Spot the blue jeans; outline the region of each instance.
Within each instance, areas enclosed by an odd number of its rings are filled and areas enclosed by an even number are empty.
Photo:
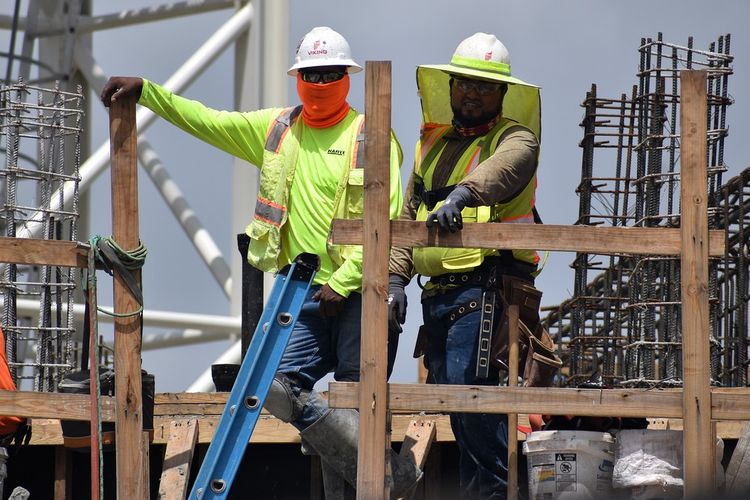
[[[299,395],[300,390],[311,390],[317,381],[333,371],[335,381],[359,381],[360,371],[360,345],[362,295],[353,291],[346,300],[342,312],[337,316],[330,318],[323,318],[319,313],[319,303],[312,300],[312,296],[321,288],[318,284],[310,288],[277,371],[287,375],[292,382],[292,389]],[[291,423],[301,431],[308,427],[324,414],[328,409],[325,399],[316,396],[309,399],[298,419]],[[395,359],[398,342],[398,334],[389,334],[388,351],[388,376],[390,376]]]
[[[481,313],[479,309],[465,315],[451,324],[448,316],[459,306],[475,300],[481,301],[482,287],[462,287],[423,300],[423,320],[429,336],[429,346],[427,352],[429,375],[428,382],[442,384],[467,385],[485,385],[498,386],[499,374],[497,368],[491,367],[489,379],[476,379],[476,356]],[[506,498],[507,480],[507,415],[476,413],[455,413],[450,416],[452,429],[459,451],[459,474],[460,486],[467,498],[495,499]],[[496,311],[495,317],[499,318],[501,311]]]

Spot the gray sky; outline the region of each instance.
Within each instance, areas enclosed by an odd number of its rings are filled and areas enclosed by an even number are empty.
[[[695,48],[704,49],[720,35],[731,33],[734,74],[730,77],[729,91],[736,101],[727,112],[730,135],[725,144],[725,160],[729,167],[726,180],[750,164],[743,139],[750,134],[750,36],[745,25],[750,17],[750,4],[742,0],[717,2],[632,0],[628,2],[531,0],[509,1],[382,0],[377,2],[319,0],[314,2],[291,0],[290,51],[287,62],[291,62],[298,39],[316,25],[329,25],[349,40],[355,60],[364,65],[365,60],[391,60],[393,65],[393,126],[405,153],[402,175],[405,182],[411,168],[420,115],[415,83],[415,68],[418,64],[447,62],[459,41],[479,30],[495,34],[510,50],[513,75],[542,87],[542,140],[537,205],[545,223],[570,225],[577,218],[578,200],[575,189],[580,179],[582,100],[593,82],[597,84],[600,96],[617,97],[636,83],[640,37],[655,37],[661,30],[667,42],[685,45],[692,34]],[[150,251],[144,272],[145,299],[149,308],[226,315],[230,306],[150,183],[141,171],[141,234]],[[242,228],[230,228],[231,158],[160,121],[146,133],[164,163],[227,257],[236,250],[233,235]],[[94,55],[107,74],[140,75],[161,83],[231,14],[224,11],[195,17],[115,30],[94,35]],[[159,392],[182,390],[229,345],[223,342],[144,353],[144,368],[155,373]],[[184,95],[216,108],[232,108],[232,51],[223,55]],[[568,297],[573,287],[570,254],[552,254],[536,285],[544,291],[544,305],[556,304]],[[413,382],[416,378],[416,364],[411,358],[414,335],[420,320],[418,289],[412,284],[406,333],[402,336],[394,382]],[[93,233],[110,235],[109,178],[106,174],[96,182],[94,200],[101,216],[94,219]],[[93,113],[93,147],[100,145],[107,135],[107,119],[97,101]],[[352,76],[351,104],[363,111],[364,75]],[[112,0],[94,0],[94,14],[117,12],[125,3]],[[130,0],[127,8],[161,4],[155,1]],[[110,304],[110,293],[103,287],[99,301]],[[290,78],[289,104],[298,103]],[[13,13],[8,1],[0,13]]]

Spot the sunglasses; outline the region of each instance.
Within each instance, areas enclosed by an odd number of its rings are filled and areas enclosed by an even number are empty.
[[[501,85],[497,83],[486,82],[480,81],[454,78],[454,84],[461,92],[466,93],[473,91],[482,96],[486,96],[495,93],[500,89]]]
[[[346,73],[342,71],[323,71],[307,70],[305,71],[300,71],[301,77],[304,82],[311,83],[329,83],[341,80]]]

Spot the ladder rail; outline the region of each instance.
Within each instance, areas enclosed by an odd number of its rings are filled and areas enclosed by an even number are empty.
[[[208,450],[189,497],[193,500],[224,499],[228,494],[260,414],[272,382],[315,275],[319,267],[319,258],[311,254],[302,254],[295,259],[286,275],[280,274],[276,277],[268,303],[264,309]]]

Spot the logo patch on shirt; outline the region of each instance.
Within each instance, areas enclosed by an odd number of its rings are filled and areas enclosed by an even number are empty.
[[[327,151],[327,154],[332,155],[343,156],[345,155],[345,151],[343,150],[331,148]]]

